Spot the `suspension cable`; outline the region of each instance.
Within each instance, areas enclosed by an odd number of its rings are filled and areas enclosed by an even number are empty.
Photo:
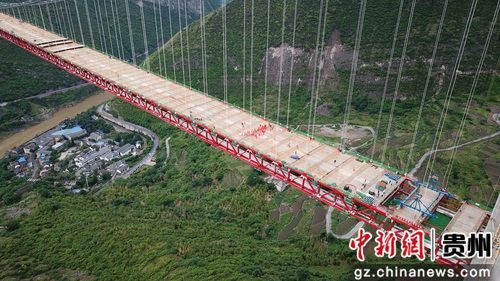
[[[56,14],[59,20],[60,24],[61,35],[62,34],[64,34],[65,37],[69,38],[71,37],[68,32],[68,28],[67,28],[64,16],[62,10],[57,4],[58,3],[54,3],[56,10]]]
[[[285,54],[286,49],[284,45],[285,24],[286,14],[287,1],[283,0],[282,24],[281,37],[281,44],[280,49],[282,49],[280,60],[279,79],[278,84],[278,95],[277,110],[277,114],[276,121],[279,125],[280,122],[280,110],[281,92],[282,88],[283,68],[283,61]]]
[[[124,42],[122,33],[121,29],[120,16],[118,8],[119,7],[117,3],[118,0],[113,0],[114,2],[114,6],[115,8],[117,21],[118,33],[120,40],[120,45],[122,53],[122,60],[126,60],[126,57],[124,47]]]
[[[33,12],[32,6],[26,6],[27,13],[31,23],[38,26],[38,21],[35,14]]]
[[[497,19],[499,11],[500,5],[500,1],[497,1],[497,5],[494,14],[493,18],[491,22],[488,34],[486,40],[474,78],[468,97],[458,132],[456,135],[454,145],[455,148],[452,150],[452,154],[448,163],[443,182],[443,185],[446,186],[447,184],[453,168],[455,158],[458,150],[458,146],[460,142],[467,118],[472,102],[479,79],[484,63],[486,55],[488,51],[489,45]]]
[[[43,15],[42,8],[41,10],[41,5],[38,5],[40,16],[42,23],[44,29],[47,30],[46,27],[45,21]]]
[[[185,24],[186,36],[186,48],[187,52],[188,68],[188,77],[189,85],[190,89],[192,87],[191,68],[190,55],[189,36],[189,29],[187,17],[187,1],[185,1],[184,4],[185,4],[184,11]]]
[[[114,50],[113,43],[113,39],[111,33],[111,29],[109,21],[108,9],[107,8],[106,2],[105,0],[103,4],[104,8],[104,10],[106,17],[105,15],[106,25],[107,29],[110,43],[111,52],[114,57],[118,57],[117,56]],[[117,42],[116,41],[117,45],[118,46],[118,40]],[[116,39],[117,41],[117,38]]]
[[[110,5],[112,17],[114,34],[117,48],[118,57],[122,60],[124,59],[123,55],[122,54],[122,50],[123,44],[120,44],[121,40],[121,31],[118,30],[120,25],[118,21],[118,28],[116,22],[118,16],[115,16],[114,0],[110,0]]]
[[[229,102],[228,101],[227,80],[227,43],[226,38],[227,34],[226,25],[226,4],[225,0],[223,0],[222,3],[222,23],[223,33],[222,31],[223,39],[223,98],[225,103]]]
[[[64,20],[64,16],[59,15],[63,12],[58,10],[60,10],[56,2],[54,4],[56,12],[56,14],[59,24],[60,30],[60,34],[68,38],[70,38],[69,34],[67,33],[68,29],[67,30],[66,24]]]
[[[165,43],[164,34],[163,21],[162,14],[162,10],[161,6],[162,6],[160,1],[157,2],[159,2],[158,5],[159,11],[158,9],[159,15],[160,24],[161,42],[162,46],[160,50],[162,55],[163,61],[164,77],[168,77],[166,59]]]
[[[50,30],[53,32],[55,32],[54,26],[52,20],[52,16],[50,12],[50,8],[49,5],[46,5],[45,7],[47,12],[47,16],[49,21]]]
[[[457,56],[452,74],[452,77],[448,86],[445,102],[443,107],[438,125],[436,132],[432,149],[434,150],[438,148],[440,143],[445,121],[447,115],[448,109],[454,89],[457,76],[457,71],[462,59],[465,48],[467,42],[468,36],[474,15],[476,8],[477,0],[473,0],[470,8],[468,18],[466,24]],[[433,172],[435,160],[436,160],[436,152],[431,156],[432,160],[427,163],[425,172],[423,180],[425,180],[427,175],[431,176]]]
[[[319,91],[321,83],[321,79],[322,67],[318,67],[318,73],[315,97],[313,116],[311,134],[314,137],[316,121],[317,108],[319,97]],[[329,2],[330,1],[326,0],[325,9],[324,8],[323,24],[322,41],[319,59],[320,63],[323,58],[324,47],[325,43],[325,38],[326,22],[329,3]]]
[[[183,85],[186,85],[185,69],[184,56],[184,51],[183,34],[183,30],[181,18],[180,1],[181,0],[177,0],[177,4],[178,20],[179,27],[180,43],[181,58],[182,66],[182,71]]]
[[[404,60],[406,59],[406,55],[407,47],[413,19],[416,0],[413,0],[411,6],[410,14],[405,36],[402,53],[400,59],[399,66],[396,83],[393,97],[391,107],[389,119],[382,153],[381,160],[383,163],[385,160],[385,156],[390,135],[393,118],[397,97],[398,96],[402,72],[404,65]]]
[[[252,114],[253,110],[253,68],[254,48],[254,1],[256,0],[251,0],[251,41],[250,46],[251,44],[250,61],[250,93],[249,91],[250,99],[249,110]]]
[[[264,118],[266,118],[267,110],[267,95],[268,75],[268,59],[269,43],[269,39],[270,19],[270,0],[267,1],[268,4],[267,7],[267,23],[266,42],[265,63],[265,79],[264,100],[264,107],[263,114]]]
[[[157,13],[155,2],[157,0],[153,0],[153,10],[154,16],[155,28],[157,47],[157,52],[158,62],[159,74],[162,75],[162,66],[161,62],[160,41],[160,37],[158,33]],[[160,5],[159,1],[158,2]]]
[[[77,2],[78,1],[74,0],[75,10],[76,10],[77,20],[79,28],[81,40],[83,41],[81,41],[85,46],[85,41],[84,37],[83,32],[81,21],[80,15],[78,7]],[[43,21],[43,18],[42,19]]]
[[[288,128],[289,124],[291,96],[292,88],[293,72],[294,64],[294,60],[295,40],[296,31],[297,15],[297,10],[298,0],[295,0],[294,11],[294,15],[292,39],[292,44],[291,63],[289,75],[288,99],[287,104],[287,110],[286,127]]]
[[[243,94],[242,103],[242,108],[245,109],[246,101],[246,19],[247,21],[246,14],[246,0],[243,0],[243,50],[242,55],[243,59],[242,76],[242,90]]]
[[[93,34],[93,30],[90,18],[89,7],[88,9],[88,4],[87,0],[84,0],[85,12],[86,10],[87,18],[87,22],[91,39],[91,41],[93,49],[95,49],[96,48]],[[128,2],[128,0],[124,0],[127,2]],[[49,15],[49,19],[51,18]],[[51,25],[53,24],[51,23],[50,23]]]
[[[312,121],[312,112],[314,104],[315,90],[315,85],[317,77],[316,76],[318,65],[318,59],[320,39],[322,22],[323,8],[323,0],[321,0],[320,3],[320,7],[318,15],[318,20],[316,38],[316,43],[314,53],[314,60],[313,75],[311,84],[311,88],[310,92],[311,92],[309,104],[308,127],[307,132],[307,136],[310,137]]]
[[[145,60],[144,60],[146,68],[149,73],[150,69],[149,54],[149,49],[148,42],[146,28],[144,12],[144,0],[141,0],[140,8],[140,12],[142,28],[143,38],[144,50]]]
[[[65,10],[68,21],[68,25],[70,32],[71,35],[73,40],[76,40],[76,36],[75,31],[73,25],[72,17],[70,15],[69,10],[69,6],[68,4],[65,0],[63,1],[64,5],[64,10]]]
[[[176,72],[174,48],[173,43],[174,43],[173,36],[172,22],[171,15],[171,0],[168,0],[168,13],[169,17],[170,35],[170,41],[172,57],[172,64],[174,80],[177,81],[176,76]]]
[[[363,29],[364,19],[366,7],[366,0],[362,0],[360,4],[360,9],[358,17],[357,31],[356,32],[355,47],[353,53],[348,91],[346,102],[346,107],[342,131],[342,136],[341,140],[342,144],[342,147],[345,147],[345,141],[346,137],[347,125],[349,121],[350,115],[351,102],[354,89],[354,85],[357,69],[358,60],[361,37]]]
[[[423,111],[423,108],[425,103],[431,76],[432,74],[432,69],[434,65],[436,55],[441,35],[443,25],[447,9],[448,4],[448,0],[445,0],[443,7],[436,37],[434,45],[433,51],[428,69],[427,77],[425,83],[421,101],[417,118],[415,125],[414,131],[406,165],[404,166],[409,167],[413,154],[416,140]]]
[[[98,32],[99,33],[100,49],[103,50],[104,48],[104,52],[107,53],[107,46],[106,42],[103,38],[103,36],[101,26],[100,18],[101,18],[99,11],[97,8],[96,0],[93,0],[94,7],[94,11],[96,15],[96,20]]]
[[[207,90],[206,94],[209,95],[210,87],[209,89],[208,78],[208,56],[207,52],[208,48],[207,47],[206,28],[206,20],[204,20],[203,30],[203,34],[204,42],[203,41],[205,54],[204,56],[205,64],[205,76],[207,88]],[[203,13],[206,17],[207,14],[205,8],[206,8],[204,4],[203,7]]]
[[[378,139],[383,111],[389,82],[390,75],[392,70],[392,65],[395,48],[399,31],[400,22],[402,13],[402,9],[404,4],[404,0],[400,0],[400,2],[397,19],[394,31],[390,55],[386,72],[385,80],[384,85],[383,92],[380,105],[377,122],[377,128],[376,126],[374,137],[371,155],[372,160],[374,158],[375,150]]]
[[[135,47],[133,37],[132,24],[131,26],[130,10],[128,0],[123,0],[125,1],[125,5],[127,17],[128,30],[129,36],[130,45],[131,49],[132,61],[134,65],[137,65],[136,55],[135,51]]]
[[[205,77],[205,71],[206,65],[205,67],[204,52],[204,42],[203,29],[204,23],[203,4],[204,6],[203,0],[200,0],[200,33],[201,51],[201,55],[203,78],[203,90],[206,95],[207,91],[207,87]]]

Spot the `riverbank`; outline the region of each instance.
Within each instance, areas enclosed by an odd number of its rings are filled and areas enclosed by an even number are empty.
[[[58,110],[49,118],[37,124],[22,130],[0,140],[0,156],[2,156],[11,149],[24,143],[55,126],[66,119],[74,117],[78,114],[107,101],[111,99],[113,96],[104,92],[100,92],[97,94],[89,97],[71,106],[62,108]]]

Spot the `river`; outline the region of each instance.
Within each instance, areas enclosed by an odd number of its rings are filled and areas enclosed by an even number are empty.
[[[107,101],[111,99],[114,96],[102,92],[96,95],[93,95],[71,106],[61,108],[53,114],[50,118],[45,120],[30,127],[28,127],[9,136],[0,140],[0,156],[3,156],[7,151],[28,141],[38,135],[54,127],[67,118],[71,118],[82,112],[86,111],[91,108]]]

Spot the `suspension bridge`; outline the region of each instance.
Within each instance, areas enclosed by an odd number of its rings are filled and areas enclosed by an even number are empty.
[[[422,230],[426,233],[425,252],[439,263],[455,267],[466,266],[470,261],[463,259],[442,257],[439,236],[436,244],[431,243],[429,219],[437,212],[445,213],[453,217],[446,231],[473,232],[483,230],[488,222],[489,212],[463,202],[444,190],[401,173],[367,157],[323,143],[242,109],[211,97],[206,94],[165,79],[135,66],[74,41],[0,12],[0,37],[76,76],[184,131],[211,145],[297,189],[311,197],[353,217],[376,229],[392,230],[401,238],[403,230]]]

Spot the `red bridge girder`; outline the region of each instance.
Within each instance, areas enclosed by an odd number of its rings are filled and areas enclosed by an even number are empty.
[[[428,237],[429,232],[419,225],[398,217],[393,217],[382,208],[366,203],[356,198],[349,196],[336,188],[315,180],[309,175],[301,171],[290,168],[264,154],[260,154],[251,148],[237,142],[201,124],[197,123],[186,116],[176,113],[153,101],[118,85],[106,79],[49,52],[38,46],[0,29],[0,36],[10,42],[70,73],[135,106],[219,149],[248,164],[257,169],[262,171],[312,197],[371,226],[376,229],[388,230],[394,230],[398,239],[402,237],[401,229],[417,230],[422,229]],[[443,258],[437,255],[435,260],[439,263],[457,268],[466,263],[462,260],[451,260]]]

